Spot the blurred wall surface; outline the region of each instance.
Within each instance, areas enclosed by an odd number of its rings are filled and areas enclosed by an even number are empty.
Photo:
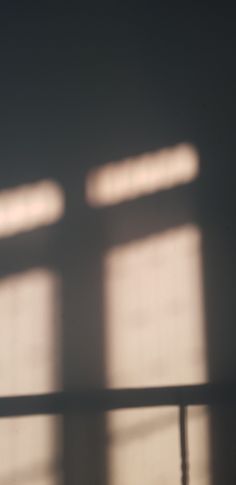
[[[80,6],[17,3],[11,0],[0,6],[1,123],[0,164],[0,397],[40,394],[66,390],[155,387],[233,381],[236,370],[235,325],[235,160],[234,133],[236,80],[234,14],[223,5],[153,6],[119,4]],[[187,409],[187,448],[184,465],[178,407],[151,408],[48,416],[0,418],[0,484],[21,485],[31,482],[40,485],[138,485],[144,484],[218,485],[235,483],[235,411],[230,404],[212,409],[204,405]]]

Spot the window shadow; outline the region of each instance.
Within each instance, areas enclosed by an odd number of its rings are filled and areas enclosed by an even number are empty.
[[[0,398],[0,415],[10,418],[17,414],[32,416],[32,404],[36,406],[36,413],[64,414],[62,429],[60,436],[63,448],[63,481],[72,485],[80,481],[84,484],[100,483],[109,485],[108,424],[107,411],[118,406],[121,398],[117,394],[112,400],[106,392],[102,402],[94,396],[84,404],[83,410],[79,410],[79,402],[72,393],[64,401],[66,393],[100,390],[107,388],[107,349],[104,302],[106,298],[104,278],[104,258],[108,250],[116,245],[125,245],[141,239],[195,222],[201,228],[203,236],[203,289],[206,331],[206,352],[209,382],[223,383],[234,378],[235,360],[233,331],[234,301],[233,288],[234,274],[232,262],[235,258],[232,243],[232,235],[227,228],[228,222],[224,217],[227,205],[222,213],[215,213],[210,201],[219,194],[219,185],[213,189],[208,179],[200,179],[183,186],[97,210],[87,207],[82,198],[78,202],[74,180],[62,182],[66,198],[66,212],[63,220],[50,227],[40,228],[0,240],[0,250],[2,255],[1,280],[36,267],[42,267],[56,271],[62,279],[61,296],[61,386],[65,394],[48,397],[27,397],[5,403]],[[211,475],[212,483],[221,484],[223,477],[227,477],[227,483],[232,483],[233,470],[232,457],[235,453],[233,392],[229,393],[222,386],[215,401],[215,391],[199,394],[199,405],[210,403],[212,409],[210,431]],[[191,484],[191,450],[187,447],[186,408],[181,401],[178,426],[180,445],[179,465],[182,470],[182,485]],[[152,421],[125,431],[121,444],[139,435],[145,437],[149,430],[158,433],[165,423],[164,418],[156,428]],[[24,480],[28,480],[28,472],[22,472]],[[132,402],[134,406],[138,399],[134,394]],[[174,394],[170,394],[170,405],[174,398]],[[191,400],[185,402],[186,406],[193,404]],[[82,180],[87,178],[85,169]],[[37,474],[44,468],[40,465]],[[69,409],[64,415],[67,405]],[[91,402],[94,406],[91,412]],[[125,406],[129,407],[127,400]]]

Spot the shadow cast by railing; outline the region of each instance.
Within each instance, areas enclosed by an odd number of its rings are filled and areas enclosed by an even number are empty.
[[[179,407],[179,428],[180,450],[181,476],[181,485],[189,485],[189,463],[190,459],[188,455],[188,425],[187,410],[189,406],[194,406],[205,405],[218,407],[222,405],[231,406],[236,404],[236,387],[234,383],[225,385],[207,384],[199,385],[162,387],[156,388],[121,389],[86,390],[78,392],[62,392],[47,394],[10,397],[4,397],[0,398],[0,418],[39,415],[49,415],[75,413],[90,415],[107,411],[122,409],[169,406]]]

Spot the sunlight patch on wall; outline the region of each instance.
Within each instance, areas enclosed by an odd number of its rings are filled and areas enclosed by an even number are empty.
[[[108,387],[133,387],[190,384],[201,383],[207,381],[207,371],[202,291],[201,234],[195,225],[187,225],[167,232],[113,248],[107,254],[104,261],[105,301],[105,322],[107,383]]]
[[[127,485],[160,484],[170,485],[182,483],[181,479],[182,471],[180,444],[179,411],[177,407],[159,407],[130,410],[120,410],[107,413],[107,447],[108,469],[108,485]],[[186,458],[190,485],[211,485],[211,474],[209,450],[209,422],[208,409],[202,406],[189,408],[187,423],[187,454]]]
[[[61,334],[60,315],[60,282],[57,275],[45,268],[36,268],[26,272],[4,278],[0,282],[0,395],[17,395],[50,392],[60,388],[60,372],[61,368],[60,341]]]
[[[0,396],[10,396],[45,393],[61,389],[61,350],[60,297],[60,280],[55,273],[45,268],[36,268],[28,271],[4,278],[0,282]],[[33,483],[37,485],[62,485],[62,459],[61,422],[59,417],[46,416],[26,417],[0,419],[0,483],[7,485],[23,485]]]
[[[156,484],[164,484],[169,485],[181,483],[180,479],[181,475],[179,445],[178,412],[177,408],[146,408],[135,410],[122,410],[107,413],[107,431],[108,481],[109,485],[131,485]]]
[[[89,205],[96,207],[116,204],[127,200],[132,199],[161,190],[169,189],[178,185],[189,183],[197,177],[199,170],[199,159],[195,148],[188,144],[182,144],[174,147],[133,157],[117,162],[111,162],[99,168],[95,168],[89,172],[86,182],[86,200]]]
[[[209,430],[210,428],[210,408],[206,406],[200,406],[196,407],[188,407],[188,452],[190,483],[192,485],[208,485],[212,484],[211,477],[211,465],[210,442]]]
[[[0,483],[6,485],[63,485],[62,452],[62,428],[61,417],[47,416],[29,416],[31,417],[11,418],[5,418],[0,420],[0,453],[1,457],[0,468]]]
[[[65,203],[63,190],[58,183],[50,180],[46,180],[5,190],[0,192],[0,237],[5,237],[12,236],[18,233],[32,230],[45,225],[49,225],[56,222],[63,216]]]
[[[207,369],[202,284],[201,237],[199,229],[194,225],[187,225],[113,248],[107,254],[104,261],[105,289],[106,370],[107,388],[162,386],[194,384],[206,382],[208,377]],[[134,410],[120,410],[107,413],[107,453],[109,485],[143,485],[143,483],[164,483],[168,485],[181,482],[181,459],[179,408],[158,407]],[[187,417],[187,463],[191,485],[211,485],[209,426],[208,410],[204,407],[200,406],[189,410]]]

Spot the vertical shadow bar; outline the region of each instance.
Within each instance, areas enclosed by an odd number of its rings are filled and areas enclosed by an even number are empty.
[[[188,459],[187,437],[187,409],[185,406],[181,405],[179,409],[179,414],[180,436],[180,440],[181,462],[181,485],[189,485],[189,480]]]
[[[64,389],[73,393],[85,389],[93,390],[104,388],[104,379],[103,310],[102,273],[103,233],[99,220],[94,213],[90,213],[77,196],[77,191],[83,194],[83,188],[69,180],[66,187],[67,207],[67,217],[64,222],[64,241],[62,259],[62,271],[64,282],[64,302],[63,353],[63,375]],[[75,409],[65,414],[64,420],[64,484],[75,485],[106,485],[105,415],[97,412],[95,407],[89,412],[85,405],[85,409]],[[81,182],[85,178],[81,176]]]

